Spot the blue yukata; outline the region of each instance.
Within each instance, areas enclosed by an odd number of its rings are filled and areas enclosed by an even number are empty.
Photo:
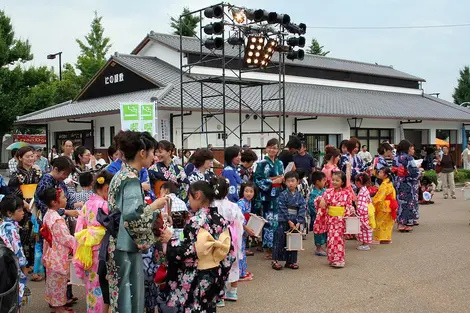
[[[239,265],[240,277],[243,277],[247,275],[247,268],[246,245],[246,240],[245,240],[247,236],[246,231],[244,231],[243,236],[244,237],[242,241],[242,257],[239,261]],[[247,223],[247,218],[246,218],[249,213],[251,213],[251,202],[246,200],[247,199],[242,198],[237,203],[243,214],[245,218],[244,219],[244,225],[248,224]]]
[[[69,191],[66,185],[63,181],[60,182],[55,180],[50,174],[44,174],[41,178],[37,186],[35,194],[34,199],[36,206],[41,212],[43,217],[44,217],[48,209],[47,205],[46,205],[39,199],[38,195],[45,190],[49,188],[58,188],[62,189],[67,200],[67,204],[66,205],[65,210],[75,210],[74,206],[73,195]],[[60,216],[63,216],[65,212],[64,209],[59,209],[58,212]]]
[[[172,160],[167,167],[164,162],[158,162],[149,168],[149,173],[153,181],[169,181],[173,183],[178,188],[177,197],[186,202],[188,201],[188,197],[187,193],[189,184],[189,181],[183,167],[177,164]]]
[[[290,220],[295,226],[298,222],[301,225],[305,223],[306,205],[305,199],[297,189],[293,192],[287,189],[281,193],[278,199],[279,206],[278,225],[276,232],[275,241],[272,258],[275,261],[286,261],[286,264],[296,264],[298,251],[286,251],[286,232],[290,231],[291,229],[288,223]]]
[[[346,162],[350,162],[351,164],[351,182],[352,184],[355,180],[356,175],[367,170],[367,166],[362,162],[361,158],[357,154],[353,156],[352,157],[350,153],[346,153],[341,156],[339,163],[339,168],[342,172],[346,173]]]
[[[37,240],[35,243],[34,250],[34,264],[33,273],[43,275],[45,271],[44,267],[42,263],[42,257],[43,253],[42,244],[42,240]],[[31,221],[33,225],[33,234],[39,239],[39,233],[41,225],[41,222],[37,219],[35,215],[31,215]]]
[[[229,180],[230,185],[229,190],[229,192],[227,198],[232,202],[237,203],[239,199],[239,195],[240,185],[242,184],[242,180],[240,176],[237,168],[232,165],[227,165],[222,172],[222,176]]]
[[[262,215],[267,222],[263,229],[263,248],[267,248],[269,249],[273,248],[275,234],[278,224],[278,198],[281,191],[281,184],[277,185],[273,185],[271,178],[281,176],[284,174],[284,167],[282,161],[277,159],[273,161],[267,155],[264,160],[260,161],[257,166],[253,177],[255,185],[258,187],[259,191],[258,199],[256,201],[256,213]]]
[[[106,171],[107,171],[114,175],[121,170],[122,166],[122,161],[121,159],[117,159],[117,160],[113,162],[107,167],[106,166]],[[150,180],[148,170],[149,169],[143,168],[142,169],[139,173],[139,176],[141,183],[146,183],[150,184]],[[152,201],[156,201],[156,196],[152,188],[149,190],[151,191],[145,192],[145,195],[150,197]]]
[[[321,190],[314,187],[310,194],[309,198],[308,205],[309,214],[311,218],[309,228],[309,230],[313,232],[313,227],[317,214],[317,210],[315,206],[315,199],[323,194],[326,189],[326,188],[321,189]],[[326,244],[327,240],[327,233],[324,233],[320,234],[314,234],[314,242],[315,246],[321,246]]]
[[[404,167],[407,173],[403,176],[397,175],[395,179],[395,186],[397,199],[399,206],[397,217],[399,224],[412,226],[419,218],[418,203],[418,196],[420,172],[414,161],[413,157],[403,152],[399,152],[395,157],[393,161],[393,167]]]

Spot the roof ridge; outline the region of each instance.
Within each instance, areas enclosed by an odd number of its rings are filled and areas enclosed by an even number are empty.
[[[141,55],[129,54],[125,53],[115,52],[114,56],[117,57],[125,57],[134,58],[149,59],[153,59],[157,57],[153,56],[149,56]]]

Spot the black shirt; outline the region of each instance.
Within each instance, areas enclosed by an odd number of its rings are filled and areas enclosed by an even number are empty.
[[[279,154],[278,159],[282,161],[284,168],[285,169],[290,162],[294,162],[294,154],[291,152],[287,150],[284,150]]]
[[[310,154],[306,153],[306,154],[302,156],[299,154],[295,154],[294,156],[294,160],[296,168],[300,168],[305,170],[308,176],[316,166],[316,165],[313,158]]]

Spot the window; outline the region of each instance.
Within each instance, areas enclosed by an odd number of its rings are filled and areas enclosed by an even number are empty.
[[[100,127],[100,147],[104,147],[105,145],[105,127]]]
[[[112,126],[110,128],[110,145],[113,145],[114,143],[115,132],[115,128],[116,127]]]
[[[393,131],[392,129],[350,129],[351,136],[357,137],[360,141],[361,145],[365,145],[368,147],[368,151],[373,155],[377,155],[377,150],[381,142],[385,140],[392,142],[393,136],[392,137]]]

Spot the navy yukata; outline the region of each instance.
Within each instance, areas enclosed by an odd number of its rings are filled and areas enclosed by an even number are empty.
[[[229,191],[227,198],[233,203],[237,203],[239,199],[239,195],[240,185],[242,184],[242,180],[240,176],[237,168],[231,165],[227,165],[224,169],[222,173],[222,176],[229,180],[230,184]]]
[[[287,264],[293,264],[297,263],[297,251],[286,251],[286,232],[290,230],[288,223],[289,220],[295,224],[299,223],[301,225],[305,223],[306,206],[306,202],[304,198],[297,189],[293,194],[290,190],[284,190],[280,195],[278,199],[279,206],[278,207],[279,212],[278,217],[278,227],[276,231],[275,242],[273,252],[272,259],[276,261],[286,261]]]

